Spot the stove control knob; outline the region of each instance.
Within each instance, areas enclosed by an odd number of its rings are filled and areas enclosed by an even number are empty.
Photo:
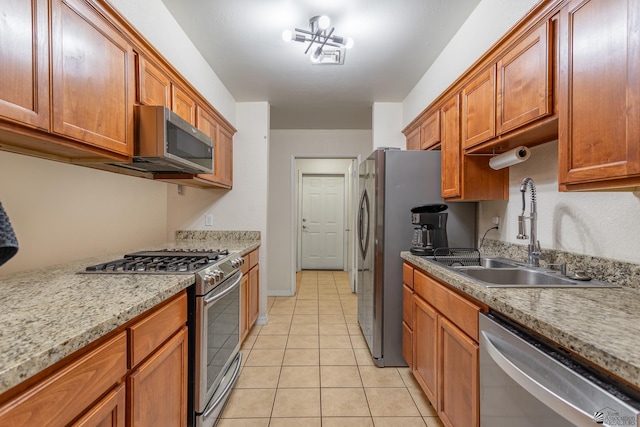
[[[241,258],[237,258],[232,260],[231,259],[231,264],[233,268],[237,268],[241,266],[243,263],[243,259]]]
[[[208,273],[204,276],[203,280],[206,284],[213,285],[215,282],[215,278],[213,273]]]
[[[213,274],[215,275],[216,281],[219,281],[223,279],[224,277],[224,272],[220,270],[215,270]]]

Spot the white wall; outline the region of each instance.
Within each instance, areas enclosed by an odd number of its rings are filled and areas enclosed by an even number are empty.
[[[236,109],[234,99],[179,25],[161,0],[146,0],[142,1],[120,0],[108,0],[187,80],[234,126]]]
[[[19,243],[19,252],[0,268],[0,275],[67,262],[92,256],[110,255],[150,245],[160,244],[165,241],[167,213],[166,184],[149,180],[122,175],[6,152],[0,152],[0,200],[9,217]]]
[[[402,127],[402,103],[382,102],[374,102],[372,109],[373,148],[386,147],[394,147],[406,149],[406,141],[404,136],[401,131]]]
[[[289,295],[292,281],[291,273],[295,268],[295,254],[292,250],[293,235],[291,225],[294,220],[292,208],[295,201],[293,194],[295,172],[292,165],[292,157],[316,157],[323,154],[327,157],[367,157],[373,149],[372,142],[372,132],[367,130],[271,130],[269,153],[269,195],[267,217],[267,225],[271,238],[267,246],[269,257],[268,291],[270,295]]]
[[[538,2],[538,0],[481,0],[478,5],[422,78],[403,102],[403,128],[415,118],[439,95],[465,71]]]
[[[640,193],[622,192],[559,193],[557,183],[557,141],[532,148],[532,155],[528,162],[510,167],[509,201],[479,203],[479,237],[492,226],[491,221],[492,216],[500,216],[502,223],[501,232],[491,230],[486,237],[508,242],[524,244],[528,242],[515,239],[517,232],[517,218],[522,208],[519,188],[523,178],[532,177],[537,185],[538,213],[538,233],[542,248],[552,248],[566,251],[640,263],[640,228],[636,225],[640,212]],[[535,5],[536,0],[482,0],[468,19],[431,67],[403,102],[403,124],[408,124],[412,120]],[[529,202],[529,193],[527,193],[527,213]]]
[[[269,137],[269,104],[265,102],[237,103],[236,117],[238,132],[234,135],[233,150],[233,171],[234,181],[232,190],[209,190],[183,187],[183,195],[178,194],[176,185],[169,185],[168,198],[168,238],[172,239],[176,230],[206,230],[210,228],[204,226],[204,214],[210,214],[214,217],[212,230],[241,230],[260,231],[262,244],[260,250],[260,286],[261,290],[260,317],[266,316],[266,300],[268,281],[269,262],[267,226],[268,177]]]

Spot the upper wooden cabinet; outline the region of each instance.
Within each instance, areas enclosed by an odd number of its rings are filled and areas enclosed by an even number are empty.
[[[559,182],[561,190],[581,190],[635,187],[640,185],[640,37],[638,30],[640,26],[640,0],[574,0],[566,4],[560,12],[560,85],[559,108]]]
[[[550,24],[545,21],[538,27],[507,51],[497,63],[497,123],[496,128],[497,134],[503,134],[538,119],[553,113],[552,104],[552,51],[550,43]]]
[[[468,148],[493,138],[496,134],[495,117],[496,98],[495,73],[495,66],[492,66],[482,72],[470,81],[462,90],[462,143],[464,148]]]
[[[231,188],[233,181],[232,173],[233,163],[233,134],[223,126],[217,122],[212,113],[198,106],[197,111],[197,127],[212,138],[214,142],[214,174],[199,174],[194,178],[203,183],[214,183],[221,187]]]
[[[133,155],[133,110],[135,99],[135,62],[133,48],[122,34],[83,0],[51,0],[51,71],[53,132],[104,149],[129,156]]]
[[[460,95],[456,94],[445,102],[440,111],[441,117],[441,192],[442,198],[457,198],[462,195],[461,182],[461,173],[462,153],[460,139]]]
[[[3,2],[0,24],[0,72],[2,79],[0,86],[0,117],[45,130],[49,129],[49,80],[48,71],[49,67],[48,46],[48,7],[47,0],[7,0]],[[22,31],[15,31],[18,27]]]
[[[421,126],[417,126],[409,132],[406,136],[406,150],[420,150],[421,140],[420,142],[421,136]]]
[[[420,126],[420,149],[424,150],[432,148],[441,143],[441,123],[440,110],[437,110],[427,116]]]
[[[139,54],[137,57],[138,63],[138,102],[145,105],[163,105],[168,108],[171,108],[171,83],[169,78],[162,69],[151,61]]]
[[[171,97],[172,101],[171,106],[171,110],[179,116],[191,124],[196,126],[196,102],[194,98],[178,86],[172,84],[171,89]]]

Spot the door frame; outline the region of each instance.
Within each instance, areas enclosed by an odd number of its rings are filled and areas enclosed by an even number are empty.
[[[296,274],[298,270],[299,262],[298,242],[299,236],[299,229],[298,224],[300,220],[299,216],[300,210],[297,202],[300,189],[299,189],[296,165],[296,160],[301,159],[351,159],[351,177],[345,172],[345,190],[351,189],[345,192],[345,210],[350,205],[354,213],[357,208],[359,191],[358,184],[358,169],[361,158],[361,154],[337,154],[333,155],[326,153],[311,154],[307,153],[295,153],[291,155],[290,168],[291,173],[290,178],[290,212],[292,220],[291,223],[290,244],[291,254],[295,254],[295,261],[291,262],[290,281],[290,295],[296,295]],[[349,272],[350,284],[351,289],[354,293],[357,275],[356,240],[356,219],[354,214],[351,218],[345,217],[345,227],[348,226],[349,230],[347,237],[347,246],[351,250],[345,250],[345,255],[347,262],[345,265]]]

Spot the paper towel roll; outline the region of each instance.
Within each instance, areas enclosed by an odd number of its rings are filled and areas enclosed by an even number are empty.
[[[526,160],[530,157],[530,150],[524,146],[520,146],[499,155],[492,157],[489,162],[490,167],[497,170],[517,164],[522,162]]]

